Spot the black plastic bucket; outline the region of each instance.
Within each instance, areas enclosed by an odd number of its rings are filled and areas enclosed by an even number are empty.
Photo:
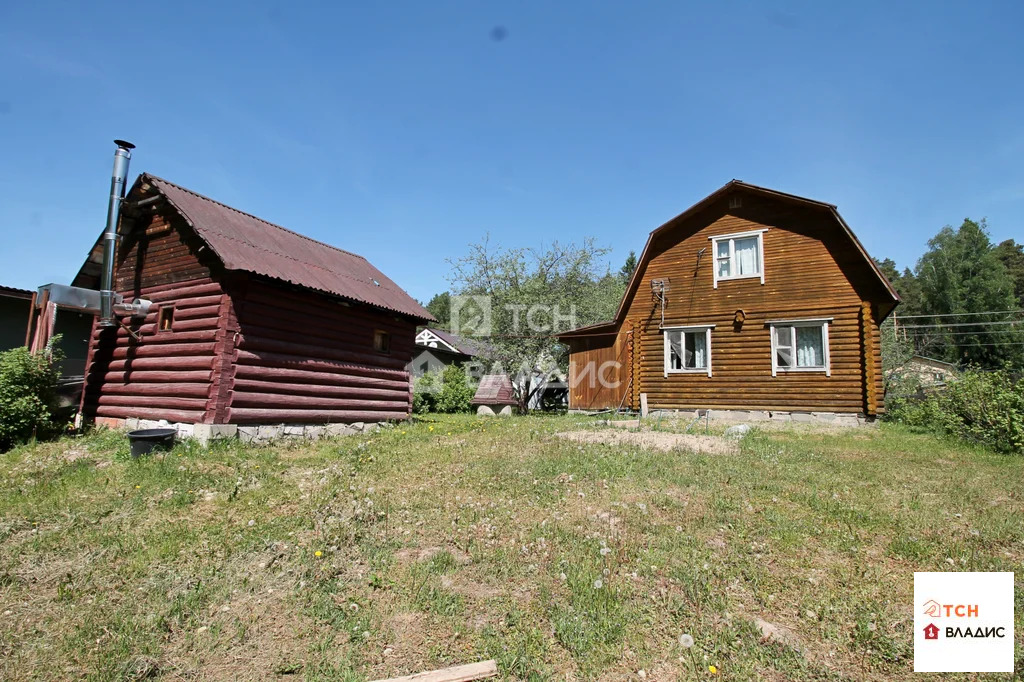
[[[173,446],[176,434],[176,429],[144,429],[129,432],[127,436],[130,443],[131,455],[134,459],[156,450],[167,450]]]

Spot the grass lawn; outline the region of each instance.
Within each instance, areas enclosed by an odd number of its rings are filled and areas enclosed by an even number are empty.
[[[556,432],[600,427],[584,417],[527,417],[486,421],[471,417],[432,416],[416,423],[347,439],[256,447],[231,442],[205,450],[186,442],[167,454],[131,461],[123,436],[107,432],[21,448],[0,456],[0,675],[7,679],[370,680],[494,657],[505,679],[883,680],[912,677],[913,570],[1020,570],[1024,561],[1024,458],[997,455],[893,427],[840,431],[754,431],[733,454],[704,454],[562,440]],[[1018,574],[1016,600],[1017,659],[1024,630],[1024,590]],[[693,637],[692,648],[679,644],[683,633]]]

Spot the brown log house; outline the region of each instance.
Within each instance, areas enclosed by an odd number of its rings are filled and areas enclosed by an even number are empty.
[[[900,301],[898,295],[837,211],[835,206],[734,180],[661,226],[650,235],[613,320],[564,333],[559,339],[570,348],[570,410],[596,410],[621,407],[640,410],[642,393],[650,410],[756,412],[763,417],[819,414],[873,417],[884,411],[879,326]]]

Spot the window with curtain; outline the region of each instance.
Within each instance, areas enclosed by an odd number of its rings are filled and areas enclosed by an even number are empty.
[[[773,362],[773,370],[816,370],[829,372],[829,361],[827,349],[827,322],[816,322],[801,324],[776,324],[772,326]]]
[[[690,372],[710,374],[710,327],[686,328],[668,329],[664,330],[665,340],[665,374],[672,373],[685,373]]]
[[[715,259],[715,285],[717,288],[718,280],[754,277],[759,277],[763,280],[762,257],[762,230],[755,233],[746,233],[739,235],[729,235],[713,238]]]

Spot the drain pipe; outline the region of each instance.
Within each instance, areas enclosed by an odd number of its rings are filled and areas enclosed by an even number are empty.
[[[110,327],[119,326],[120,322],[114,317],[114,304],[118,301],[114,289],[114,276],[118,226],[121,208],[126,189],[126,181],[131,153],[136,145],[122,140],[114,140],[117,147],[115,153],[106,226],[103,235],[103,254],[100,293],[100,311],[98,325],[102,327]]]

